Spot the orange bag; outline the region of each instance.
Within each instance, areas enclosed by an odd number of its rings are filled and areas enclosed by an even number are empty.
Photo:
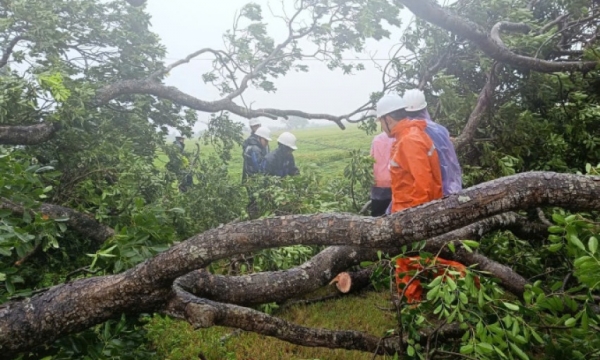
[[[423,266],[420,261],[422,257],[407,257],[405,258],[398,258],[396,261],[396,271],[395,271],[398,294],[402,295],[403,290],[408,303],[420,302],[422,298],[422,294],[423,290],[421,285],[420,280],[416,279],[409,283],[413,275],[407,274],[413,270],[419,271],[423,270]],[[454,268],[460,272],[461,276],[465,276],[466,271],[466,267],[461,263],[444,259],[442,258],[436,257],[432,259],[434,263]],[[438,268],[436,273],[434,275],[435,277],[443,275],[445,272],[445,268]],[[479,289],[480,283],[478,277],[475,277],[475,284]],[[406,289],[401,288],[399,284],[408,284]],[[428,258],[425,262],[428,263],[432,260]],[[447,276],[452,276],[448,274]]]

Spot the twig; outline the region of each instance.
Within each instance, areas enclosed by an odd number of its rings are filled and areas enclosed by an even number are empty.
[[[550,227],[551,226],[553,226],[552,222],[550,222],[546,216],[541,208],[536,208],[538,217],[543,224]]]
[[[15,262],[14,266],[20,266],[31,257],[36,254],[38,253],[41,248],[42,243],[41,242],[35,246],[33,250],[28,253],[21,259]]]
[[[80,268],[73,271],[67,274],[65,279],[65,283],[69,281],[72,276],[73,278],[73,276],[83,272],[90,274],[94,274],[98,273],[101,269],[99,268],[95,270],[89,270],[89,266],[85,266],[85,267]]]

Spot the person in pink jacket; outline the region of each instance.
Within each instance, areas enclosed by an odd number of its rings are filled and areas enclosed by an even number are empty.
[[[371,187],[371,216],[376,217],[384,215],[391,201],[392,196],[391,187],[391,179],[389,165],[391,150],[395,139],[390,137],[383,131],[374,138],[371,145],[371,155],[375,161],[373,168],[375,184]]]

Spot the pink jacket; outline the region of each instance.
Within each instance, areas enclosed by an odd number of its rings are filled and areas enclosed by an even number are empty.
[[[383,132],[373,138],[371,149],[371,155],[375,160],[373,167],[375,183],[375,187],[391,188],[391,179],[389,167],[392,146],[396,139],[388,137],[386,133]]]

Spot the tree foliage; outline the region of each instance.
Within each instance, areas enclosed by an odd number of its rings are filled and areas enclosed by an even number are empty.
[[[81,1],[0,0],[0,171],[0,344],[3,358],[104,358],[127,354],[133,358],[152,357],[138,314],[161,313],[185,319],[198,328],[224,324],[303,345],[350,349],[406,358],[428,359],[450,355],[492,359],[563,358],[584,359],[598,357],[599,214],[600,133],[597,64],[599,8],[584,0],[460,0],[443,7],[432,0],[298,0],[281,17],[288,32],[280,43],[268,30],[262,7],[251,3],[241,9],[221,49],[203,48],[172,64],[164,64],[165,48],[151,30],[143,0]],[[230,116],[281,118],[300,125],[309,120],[330,120],[344,130],[344,120],[360,123],[367,132],[377,129],[368,112],[384,92],[423,88],[433,118],[448,127],[456,140],[467,186],[478,185],[453,196],[377,220],[356,215],[368,198],[372,161],[362,148],[349,153],[343,178],[331,179],[305,165],[297,178],[258,177],[252,179],[263,218],[247,222],[245,189],[230,175],[229,163],[242,139],[242,126]],[[324,286],[339,272],[360,265],[370,271],[374,287],[388,284],[397,254],[430,258],[439,254],[470,266],[464,275],[445,268],[441,277],[425,277],[427,271],[441,268],[424,260],[424,270],[409,274],[423,283],[426,301],[411,307],[401,295],[395,304],[398,326],[381,339],[365,333],[306,328],[272,316],[280,301]],[[364,64],[344,62],[347,51],[363,52],[367,39],[398,38],[399,50],[382,70],[382,88],[343,115],[315,114],[293,109],[251,109],[242,97],[250,86],[264,92],[277,91],[276,79],[293,71],[309,71],[303,60],[317,59],[345,75],[364,69]],[[168,72],[202,54],[213,56],[212,69],[201,76],[205,84],[219,89],[220,100],[201,100],[163,83]],[[209,126],[200,144],[217,150],[210,155],[197,148],[165,167],[157,153],[175,153],[167,137],[171,128],[189,137],[200,113],[209,114]],[[418,17],[400,33],[399,12],[406,8]],[[194,180],[185,193],[178,188],[183,176]]]

